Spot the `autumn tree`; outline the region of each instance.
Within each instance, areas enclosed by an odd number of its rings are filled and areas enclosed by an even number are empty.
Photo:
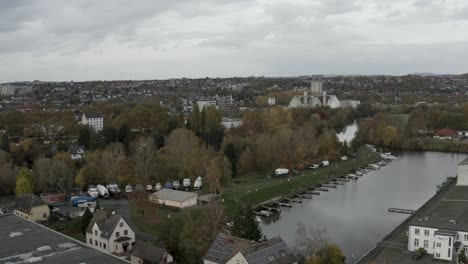
[[[7,134],[4,134],[0,136],[0,150],[2,150],[8,153],[9,151],[10,153],[10,146],[8,136]]]
[[[223,157],[219,157],[211,159],[206,166],[206,180],[210,188],[211,192],[215,193],[222,192],[223,186],[231,176],[231,165],[228,159],[224,155]]]
[[[148,184],[151,179],[155,178],[154,171],[153,169],[155,165],[156,155],[156,149],[152,137],[140,137],[133,141],[131,147],[134,166],[135,172],[135,182],[142,184]]]
[[[320,264],[344,264],[346,259],[344,254],[338,246],[334,244],[327,244],[326,246],[322,248],[318,251],[316,256],[320,259]]]
[[[297,255],[303,257],[301,258],[306,258],[310,256],[315,256],[321,248],[326,247],[328,239],[327,234],[325,229],[319,229],[307,228],[303,222],[298,222],[297,225],[295,246],[294,244],[293,250]]]
[[[16,179],[16,168],[8,154],[6,152],[0,151],[0,194],[9,194],[13,193],[15,189]]]
[[[41,192],[59,192],[64,193],[72,186],[73,180],[73,173],[72,169],[67,166],[62,160],[41,158],[36,160],[33,167],[33,171],[36,181],[37,189]]]
[[[23,167],[18,171],[17,176],[15,192],[16,196],[20,196],[27,193],[33,193],[33,191],[34,183],[33,178],[30,172],[27,168]]]
[[[123,168],[124,162],[126,158],[124,146],[120,143],[112,143],[105,148],[101,153],[101,157],[100,162],[104,169],[104,177],[106,183],[115,183],[119,177],[119,175],[124,171],[120,170]]]

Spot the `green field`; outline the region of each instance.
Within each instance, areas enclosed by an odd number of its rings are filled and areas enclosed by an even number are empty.
[[[328,167],[317,170],[310,170],[302,171],[296,176],[289,179],[285,178],[278,179],[278,178],[259,177],[249,176],[253,179],[247,179],[247,177],[236,178],[240,183],[234,186],[224,189],[223,194],[224,204],[228,215],[232,215],[237,209],[239,205],[255,206],[262,203],[278,197],[283,197],[326,181],[331,178],[333,173],[338,176],[343,175],[377,160],[378,158],[377,154],[365,149],[363,149],[358,152],[357,158],[333,163]]]

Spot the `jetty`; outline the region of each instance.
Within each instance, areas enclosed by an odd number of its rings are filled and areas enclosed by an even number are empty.
[[[388,212],[400,213],[407,214],[413,214],[417,211],[415,210],[408,209],[394,208],[390,208],[389,207]]]

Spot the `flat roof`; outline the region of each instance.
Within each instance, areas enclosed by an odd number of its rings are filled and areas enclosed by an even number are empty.
[[[0,263],[31,263],[35,260],[41,263],[53,264],[70,263],[85,263],[89,264],[116,263],[129,263],[129,262],[88,247],[85,245],[63,235],[59,234],[40,225],[11,214],[7,215],[0,215],[0,246]]]
[[[185,201],[194,197],[198,197],[197,193],[181,191],[169,189],[162,189],[152,194],[151,196],[155,196],[161,199],[163,199],[173,201],[181,202]]]
[[[421,216],[414,219],[410,222],[410,225],[456,231],[468,231],[468,186],[454,186],[444,194],[441,199],[429,208],[421,212]]]

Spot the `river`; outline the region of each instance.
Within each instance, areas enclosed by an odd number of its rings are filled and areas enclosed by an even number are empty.
[[[291,246],[295,245],[297,223],[302,222],[309,228],[325,229],[330,242],[338,245],[344,252],[347,258],[347,263],[352,263],[360,257],[404,220],[408,215],[387,212],[390,207],[413,209],[417,209],[435,194],[437,185],[443,182],[447,176],[455,176],[458,163],[467,156],[462,154],[431,152],[401,152],[394,154],[399,158],[386,166],[365,175],[358,180],[350,182],[324,193],[319,196],[314,196],[312,200],[306,200],[300,205],[295,205],[291,208],[283,208],[279,218],[268,223],[264,221],[260,224],[266,237],[280,236]]]

